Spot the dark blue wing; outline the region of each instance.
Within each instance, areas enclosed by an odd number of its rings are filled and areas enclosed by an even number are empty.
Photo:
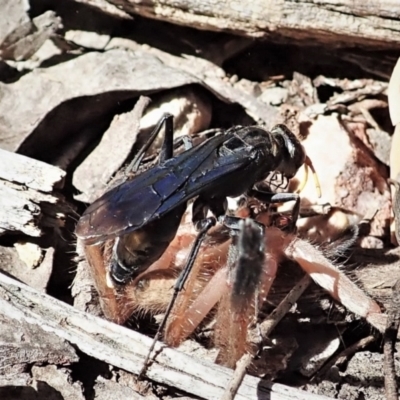
[[[133,231],[158,218],[199,194],[223,174],[235,171],[245,166],[247,160],[237,156],[233,153],[231,157],[224,157],[224,163],[215,165],[215,157],[209,157],[214,153],[217,157],[216,150],[226,139],[226,135],[218,135],[160,165],[150,169],[131,180],[125,182],[106,193],[88,207],[80,219],[76,228],[76,234],[88,244],[99,242]]]

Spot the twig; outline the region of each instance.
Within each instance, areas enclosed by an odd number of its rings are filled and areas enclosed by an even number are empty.
[[[232,377],[226,390],[220,400],[232,400],[234,399],[246,373],[247,368],[249,367],[254,357],[249,353],[245,353],[241,358],[236,364],[236,368]]]
[[[393,288],[393,293],[390,305],[388,309],[388,316],[386,328],[383,339],[384,367],[384,378],[386,397],[387,400],[398,400],[398,391],[394,359],[394,354],[396,338],[400,323],[400,280],[398,280]]]
[[[325,364],[314,377],[313,379],[324,376],[334,365],[340,365],[344,363],[349,357],[358,351],[364,348],[377,339],[374,335],[370,335],[360,340],[344,350]]]
[[[289,311],[292,306],[296,303],[299,298],[308,287],[312,281],[311,277],[309,275],[305,275],[293,288],[269,316],[260,325],[260,333],[263,339],[267,338],[271,333],[272,331],[281,320]]]

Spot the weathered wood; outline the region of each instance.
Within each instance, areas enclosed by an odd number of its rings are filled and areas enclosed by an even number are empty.
[[[20,372],[26,370],[27,365],[38,363],[69,365],[79,360],[73,347],[62,339],[54,335],[46,336],[46,332],[38,325],[30,323],[26,321],[18,321],[4,318],[4,315],[0,315],[0,373],[5,375]],[[42,340],[44,336],[47,340]],[[14,334],[18,331],[18,335]]]
[[[51,193],[53,189],[62,187],[63,180],[66,174],[66,172],[56,167],[19,154],[0,149],[0,179],[22,184],[32,189],[47,193]]]
[[[29,59],[43,44],[46,40],[55,35],[56,31],[62,28],[61,20],[54,12],[49,10],[30,21],[23,23],[19,23],[6,37],[2,38],[0,37],[0,56],[2,59],[23,60]],[[25,12],[20,17],[25,18]],[[5,7],[2,3],[0,7]]]
[[[236,103],[242,106],[248,114],[256,121],[262,123],[266,123],[268,127],[283,121],[279,119],[277,108],[267,104],[248,92],[238,85],[230,82],[224,70],[214,63],[203,58],[191,56],[182,57],[173,55],[154,47],[147,46],[145,50],[141,50],[159,58],[163,63],[171,68],[182,70],[198,78],[202,84],[216,96],[223,101],[227,103]],[[118,48],[124,45],[117,37],[115,40],[110,42],[110,48]],[[136,50],[137,45],[131,44]]]
[[[35,290],[0,273],[0,315],[11,320],[25,321],[29,323],[38,325],[51,335],[56,335],[75,345],[84,353],[130,372],[137,374],[141,368],[148,349],[151,343],[151,339],[136,332],[82,312],[51,297]],[[157,357],[154,363],[148,369],[147,376],[153,380],[179,389],[206,399],[220,398],[233,374],[231,370],[196,359],[158,343],[156,347]],[[236,399],[263,399],[286,400],[295,399],[302,400],[322,400],[328,397],[307,393],[278,384],[271,384],[251,376],[246,376],[238,392]],[[43,342],[47,337],[42,337]]]
[[[0,197],[1,201],[0,214],[0,235],[6,232],[22,232],[28,235],[36,237],[42,235],[42,227],[63,226],[63,219],[70,208],[61,197],[51,193],[53,189],[62,186],[66,172],[51,165],[14,153],[0,149]]]
[[[150,98],[140,97],[133,110],[121,115],[116,116],[108,129],[105,133],[97,146],[75,171],[73,180],[74,186],[85,194],[79,198],[91,203],[104,192],[111,178],[122,168],[133,148],[140,128],[140,119],[144,110],[150,102]]]
[[[105,400],[124,399],[139,400],[143,400],[147,397],[141,395],[136,392],[131,388],[127,386],[122,385],[119,383],[104,379],[103,377],[99,376],[96,382],[94,389],[96,394],[95,398],[99,400]]]
[[[83,387],[82,383],[72,378],[70,370],[63,368],[59,369],[56,365],[48,365],[44,366],[33,366],[31,371],[32,377],[35,381],[45,383],[48,385],[47,390],[40,393],[43,398],[51,399],[52,398],[61,398],[65,400],[85,400],[85,397],[83,393]],[[56,392],[58,396],[55,396]]]
[[[198,0],[167,0],[162,2],[151,0],[107,0],[121,7],[124,11],[192,27],[218,31],[229,31],[233,33],[254,37],[271,37],[287,40],[304,40],[346,47],[353,45],[363,45],[369,47],[393,49],[400,46],[400,3],[396,0],[367,0],[363,1],[345,0],[340,1],[322,0],[315,2],[304,0],[295,1],[273,0],[258,0],[242,2],[236,0],[222,1]]]
[[[119,50],[113,50],[102,53],[91,52],[48,68],[38,68],[10,84],[0,83],[1,92],[0,107],[3,118],[0,127],[0,145],[9,151],[18,149],[20,153],[49,162],[60,149],[60,143],[70,140],[73,133],[79,132],[91,124],[95,124],[105,114],[115,109],[118,103],[138,96],[193,83],[199,83],[197,78],[182,71],[165,66],[156,57],[138,52]]]

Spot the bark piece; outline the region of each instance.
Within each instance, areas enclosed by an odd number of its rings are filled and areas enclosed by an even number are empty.
[[[387,182],[386,172],[370,154],[363,144],[354,135],[350,130],[341,125],[337,116],[319,116],[316,121],[311,123],[307,138],[302,142],[308,155],[312,161],[319,177],[322,191],[322,198],[317,201],[322,204],[326,203],[346,209],[363,217],[377,211],[376,215],[373,221],[370,234],[380,237],[384,237],[390,215],[390,194]],[[313,180],[309,179],[305,191],[301,194],[313,205],[317,200],[315,186]],[[301,181],[304,175],[300,173],[298,177]]]
[[[106,400],[123,399],[142,400],[148,397],[143,396],[136,392],[131,388],[109,380],[107,380],[99,376],[97,380],[94,388],[95,392],[95,400]]]
[[[94,32],[90,32],[77,30],[71,30],[65,33],[65,38],[67,41],[72,42],[79,46],[89,49],[104,50],[110,39],[110,35],[104,33],[102,34]]]
[[[31,377],[29,373],[22,373],[18,372],[18,374],[2,374],[0,377],[0,394],[1,398],[13,399],[12,395],[9,395],[10,392],[15,391],[16,387],[23,386],[28,386],[29,382],[31,381]],[[17,397],[17,399],[21,399],[22,397]]]
[[[375,157],[381,162],[386,165],[389,166],[390,153],[392,138],[388,133],[379,129],[370,128],[365,130],[368,137],[368,142],[370,143],[370,147],[374,153]]]
[[[20,27],[30,23],[28,12],[30,7],[28,0],[17,0],[10,2],[7,0],[1,0],[0,5],[3,15],[7,15],[7,18],[2,20],[2,22],[0,25],[0,48],[2,47],[4,42],[12,33],[17,31]]]
[[[64,368],[59,369],[54,365],[48,365],[43,367],[34,366],[32,369],[32,376],[36,382],[33,383],[33,387],[38,386],[44,382],[49,386],[49,395],[46,396],[43,392],[43,398],[50,399],[58,399],[61,394],[61,398],[65,400],[85,400],[83,393],[82,383],[78,382],[73,382],[70,371]],[[55,393],[57,393],[57,397],[55,397]]]
[[[34,269],[40,265],[43,259],[44,255],[42,249],[36,244],[28,242],[22,241],[18,241],[14,246],[16,249],[20,258],[28,268]]]
[[[4,314],[0,314],[0,321],[1,332],[0,339],[0,371],[5,375],[24,371],[29,365],[41,363],[63,365],[69,365],[79,360],[74,349],[69,343],[55,335],[49,335],[38,324],[31,324],[26,321],[19,321],[5,318]]]
[[[378,48],[390,48],[400,44],[398,16],[400,12],[400,4],[395,0],[384,0],[377,3],[373,0],[360,3],[349,0],[338,2],[324,0],[314,3],[305,0],[294,2],[279,1],[269,2],[263,0],[241,3],[232,0],[224,2],[216,2],[193,0],[167,0],[162,3],[152,0],[141,1],[131,0],[108,0],[127,12],[134,13],[147,17],[165,20],[176,24],[218,31],[229,31],[233,33],[253,37],[269,37],[290,40],[304,40],[346,47],[351,43]]]
[[[44,43],[48,39],[55,35],[56,31],[62,28],[61,20],[54,12],[49,10],[43,14],[16,27],[5,37],[0,45],[0,57],[4,59],[17,60],[15,61],[25,60],[31,57]]]
[[[18,154],[8,152],[0,149],[0,197],[2,201],[2,206],[0,210],[0,235],[8,231],[15,232],[22,232],[31,236],[41,236],[45,227],[63,226],[66,214],[70,213],[70,206],[59,196],[51,194],[54,188],[62,187],[65,172],[58,168]]]
[[[130,20],[133,18],[132,17],[119,8],[111,4],[105,0],[76,0],[76,2],[91,6],[100,9],[100,10],[108,15],[113,16],[124,19]]]
[[[34,237],[42,236],[44,227],[59,227],[63,226],[65,217],[70,211],[70,206],[58,197],[33,190],[25,190],[19,185],[14,185],[7,182],[0,181],[0,196],[2,199],[2,206],[0,210],[0,235],[9,232],[21,232]]]
[[[58,168],[36,160],[17,154],[0,149],[0,179],[18,183],[39,191],[47,193],[51,193],[54,188],[61,188],[66,172]]]
[[[15,82],[7,85],[0,83],[1,97],[0,108],[3,119],[0,129],[0,143],[3,148],[14,151],[19,147],[19,152],[29,156],[34,154],[35,158],[45,161],[51,160],[60,150],[60,143],[91,123],[96,124],[106,113],[116,109],[118,102],[134,98],[143,93],[148,93],[188,84],[200,82],[197,78],[183,71],[168,67],[153,56],[139,52],[112,50],[102,53],[92,52],[60,64],[47,68],[39,68],[25,75]]]
[[[109,42],[108,48],[120,47],[126,47],[136,49],[140,49],[158,57],[167,65],[173,68],[178,68],[197,77],[201,81],[203,85],[220,99],[228,103],[236,103],[242,106],[250,117],[251,117],[257,122],[264,123],[268,126],[272,126],[277,123],[278,111],[276,108],[266,104],[257,98],[252,94],[243,89],[240,82],[236,84],[229,81],[225,71],[214,63],[203,58],[191,56],[181,57],[175,56],[155,48],[147,46],[143,48],[133,41],[120,38],[115,38]]]
[[[45,294],[40,293],[0,273],[0,314],[7,318],[40,325],[45,328],[49,335],[54,334],[74,344],[82,351],[91,356],[136,374],[139,372],[152,339],[135,332],[79,311]],[[174,350],[158,345],[157,352],[163,349],[158,355],[156,361],[149,368],[147,374],[149,378],[161,383],[172,386],[205,399],[213,399],[221,396],[233,372],[225,368],[200,361]],[[288,400],[294,397],[300,400],[321,399],[321,396],[312,395],[278,384],[270,384],[254,377],[246,376],[238,392],[237,399],[274,396],[278,400]]]
[[[85,311],[96,316],[103,316],[103,313],[101,309],[99,296],[94,286],[94,280],[91,274],[91,271],[85,256],[84,246],[81,241],[77,241],[77,252],[79,259],[77,266],[77,272],[71,288],[71,294],[74,300],[74,305],[78,310]]]
[[[383,355],[381,354],[363,351],[356,353],[349,362],[345,371],[346,372],[340,373],[343,383],[338,397],[351,400],[355,400],[360,398],[360,395],[367,399],[373,399],[384,398],[383,379],[382,373],[383,369]],[[396,369],[398,375],[400,365],[398,356],[396,354],[395,359]]]
[[[110,180],[115,174],[124,164],[132,151],[140,128],[140,119],[145,109],[149,102],[149,99],[141,98],[136,104],[133,110],[127,113],[116,116],[112,122],[109,128],[104,134],[99,144],[74,172],[73,185],[83,193],[77,198],[83,201],[92,202],[104,192]]]
[[[38,290],[44,291],[47,288],[53,269],[54,248],[50,248],[45,250],[40,249],[40,250],[44,257],[34,269],[31,265],[27,265],[25,261],[21,257],[21,255],[16,248],[6,247],[0,247],[0,270],[9,274],[30,286]]]

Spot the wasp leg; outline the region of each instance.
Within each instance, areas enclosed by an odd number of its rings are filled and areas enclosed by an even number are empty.
[[[267,204],[286,203],[284,202],[295,201],[295,204],[292,211],[292,217],[291,221],[288,225],[284,230],[288,232],[295,232],[296,228],[296,224],[299,217],[300,211],[300,198],[298,194],[294,193],[276,193],[266,192],[254,189],[252,189],[249,193],[250,196],[255,198]]]
[[[206,199],[199,195],[194,202],[192,208],[192,221],[197,230],[200,230],[202,222],[206,219],[208,210],[210,210],[216,218],[223,218],[227,209],[227,201],[226,197],[222,198],[214,198],[211,200]]]
[[[142,148],[141,148],[127,168],[126,173],[135,172],[137,171],[142,160],[146,152],[150,147],[160,132],[163,125],[165,124],[165,133],[164,140],[161,151],[159,159],[159,163],[161,163],[168,159],[173,158],[173,115],[166,113],[161,118],[154,129],[150,136]]]
[[[173,295],[169,303],[165,313],[162,321],[157,331],[149,350],[147,355],[142,369],[139,374],[140,379],[146,371],[148,367],[149,360],[156,343],[160,336],[165,326],[168,319],[170,313],[175,303],[177,297],[179,293],[183,288],[192,268],[198,253],[201,245],[208,231],[214,226],[216,222],[215,218],[207,218],[202,221],[200,230],[198,235],[193,245],[186,264],[178,278],[174,286],[174,290]]]

